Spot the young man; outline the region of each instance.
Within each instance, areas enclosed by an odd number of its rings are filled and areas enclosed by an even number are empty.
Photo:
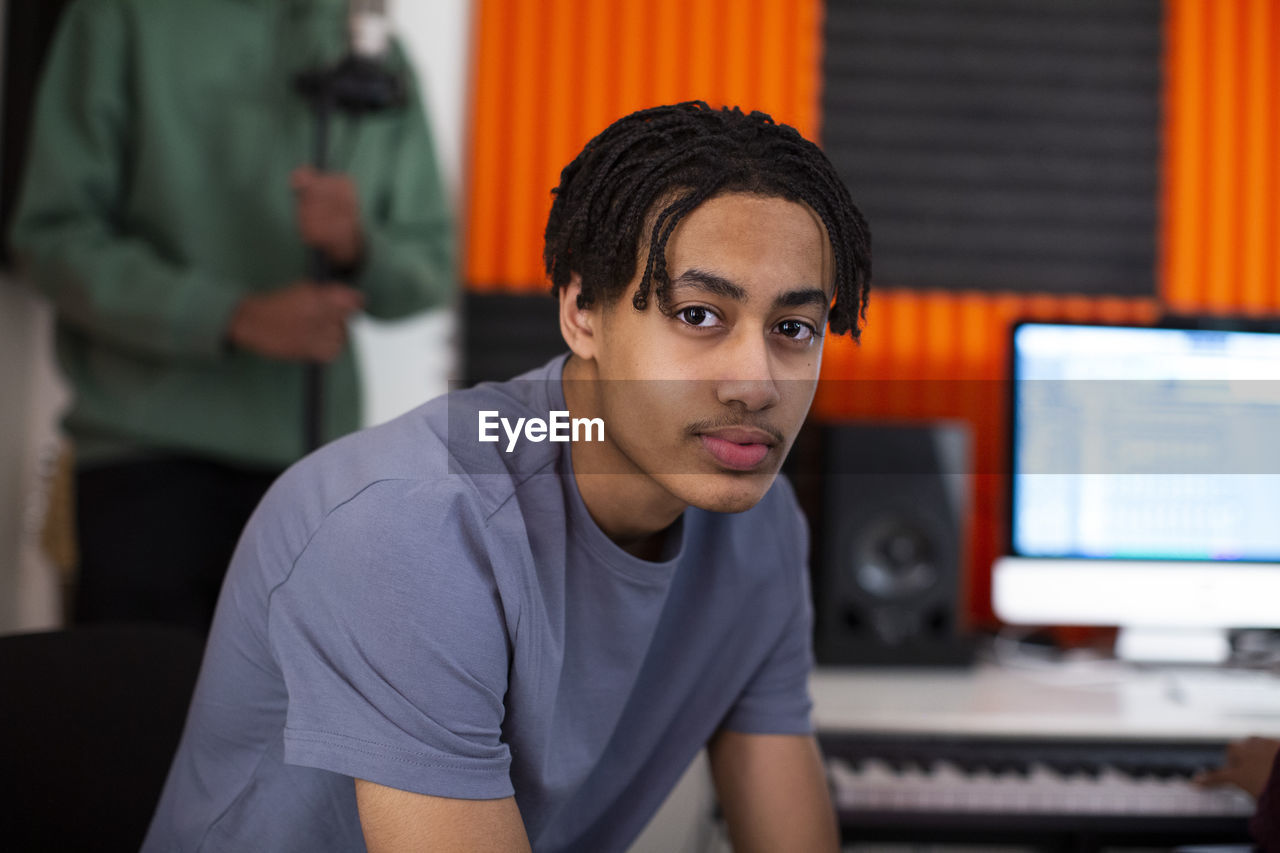
[[[708,747],[719,798],[738,850],[834,851],[838,837],[809,720],[810,605],[806,580],[807,534],[789,485],[775,477],[816,391],[823,328],[856,334],[869,286],[869,233],[832,166],[815,146],[767,117],[690,103],[633,113],[605,130],[564,170],[547,227],[546,260],[570,353],[514,381],[450,394],[384,426],[341,440],[294,467],[274,486],[246,530],[228,576],[183,740],[145,846],[146,850],[622,850],[638,834],[697,752]],[[557,411],[578,423],[557,429]]]

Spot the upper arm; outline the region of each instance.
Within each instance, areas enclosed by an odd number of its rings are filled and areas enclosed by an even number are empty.
[[[379,481],[331,512],[298,558],[288,578],[271,592],[268,640],[288,692],[284,760],[423,794],[474,799],[510,797],[510,754],[502,733],[509,653],[506,615],[483,539],[483,524],[463,492],[445,488],[425,489],[413,481]]]
[[[709,755],[717,794],[727,822],[734,850],[743,853],[758,851],[835,851],[838,847],[838,832],[817,744],[812,736],[747,734],[725,730],[718,733],[709,744]]]
[[[415,853],[426,849],[443,853],[514,853],[531,850],[514,797],[490,800],[455,799],[417,794],[355,779],[357,803],[366,844],[370,853]]]

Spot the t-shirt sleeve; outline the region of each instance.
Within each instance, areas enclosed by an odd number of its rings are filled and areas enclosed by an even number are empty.
[[[287,763],[316,767],[418,794],[488,800],[512,795],[509,748],[501,740],[508,661],[506,619],[484,543],[484,528],[480,515],[461,491],[437,490],[409,481],[385,481],[373,484],[329,514],[296,561],[287,579],[271,593],[269,638],[289,694],[283,753]]]
[[[782,627],[773,646],[721,724],[722,729],[751,734],[810,734],[813,730],[811,720],[812,703],[807,686],[813,665],[812,635],[813,617],[809,588],[807,523],[792,498],[791,502],[796,521],[792,547],[783,549],[782,561],[788,570],[781,574],[789,580],[779,599],[786,602]]]

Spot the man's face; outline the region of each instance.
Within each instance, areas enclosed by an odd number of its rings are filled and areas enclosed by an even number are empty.
[[[736,193],[713,198],[686,216],[669,238],[666,253],[671,286],[665,312],[652,297],[648,310],[636,311],[630,301],[644,269],[643,261],[621,299],[600,308],[595,354],[599,382],[598,398],[614,469],[640,474],[681,503],[716,512],[742,512],[757,503],[769,488],[811,404],[819,372],[823,331],[833,291],[832,253],[820,220],[804,205],[779,199]]]

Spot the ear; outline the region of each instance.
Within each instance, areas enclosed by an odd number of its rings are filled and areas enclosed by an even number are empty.
[[[598,302],[585,308],[579,308],[577,303],[582,288],[580,274],[573,273],[568,284],[559,290],[559,316],[561,332],[566,343],[575,356],[587,360],[593,360],[596,354],[598,341],[596,335],[599,328]]]

